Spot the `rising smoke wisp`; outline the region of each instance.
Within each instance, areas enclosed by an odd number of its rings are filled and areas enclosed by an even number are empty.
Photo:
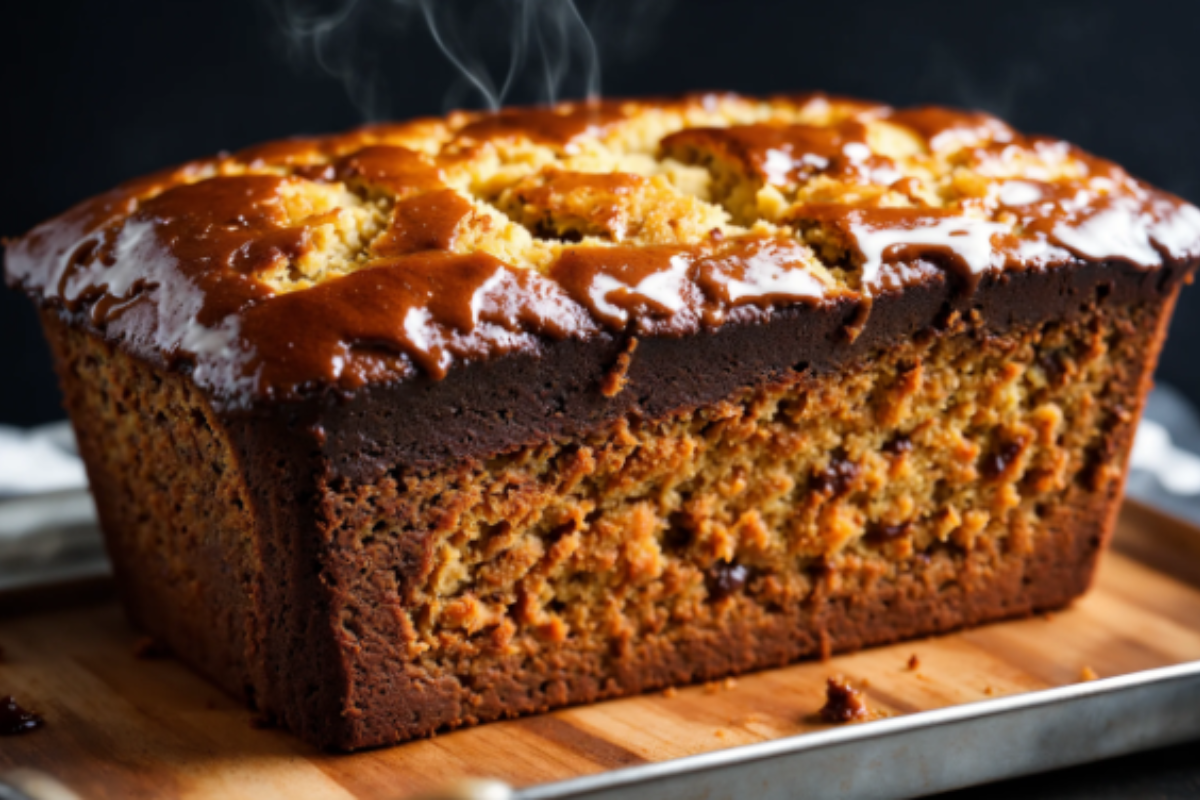
[[[595,40],[574,0],[263,0],[272,12],[295,58],[314,61],[321,69],[342,82],[351,100],[369,120],[384,118],[391,112],[388,93],[389,80],[428,80],[419,63],[405,62],[405,42],[416,36],[429,36],[459,76],[445,89],[444,107],[483,107],[495,109],[507,102],[554,102],[566,98],[596,98],[600,92],[600,58]],[[644,5],[662,9],[662,1]],[[611,21],[604,19],[600,24],[611,29]]]

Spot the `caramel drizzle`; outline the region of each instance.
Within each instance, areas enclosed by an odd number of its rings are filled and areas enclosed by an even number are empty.
[[[1009,143],[1019,138],[1015,131],[997,118],[982,112],[967,112],[945,108],[928,106],[888,112],[884,116],[888,121],[915,130],[926,140],[930,149],[936,152],[959,146],[971,147],[992,142]]]
[[[599,136],[626,116],[620,102],[599,102],[567,104],[551,108],[529,108],[507,109],[488,115],[466,125],[457,132],[456,141],[468,143],[512,139],[527,139],[537,142],[561,146],[570,151],[577,140],[586,136]]]
[[[441,379],[455,361],[489,358],[517,350],[537,350],[542,336],[558,339],[594,333],[597,325],[555,284],[534,271],[515,269],[486,254],[459,255],[440,252],[426,252],[388,260],[306,290],[279,296],[250,308],[242,315],[241,336],[255,345],[256,379],[263,391],[286,394],[313,384],[336,384],[348,389],[386,376],[406,373],[404,357],[435,378]]]
[[[750,307],[762,309],[799,302],[818,303],[826,298],[828,289],[802,267],[806,251],[792,240],[748,235],[721,245],[584,248],[568,248],[551,268],[550,277],[607,328],[618,331],[630,328],[643,335],[686,335],[707,326],[718,326],[740,309]]]
[[[922,262],[948,267],[972,284],[988,271],[1048,267],[1075,259],[1125,261],[1145,269],[1200,257],[1200,210],[1141,184],[1110,163],[1071,150],[1088,174],[1075,181],[1006,180],[977,212],[842,205],[804,206],[791,211],[793,224],[823,224],[850,244],[861,293],[826,284],[810,270],[811,251],[785,234],[750,234],[681,247],[568,246],[545,274],[508,265],[485,253],[453,253],[461,226],[475,213],[471,203],[445,186],[437,160],[401,147],[378,144],[364,131],[342,136],[265,145],[225,159],[198,162],[123,185],[39,227],[8,249],[8,277],[143,355],[193,363],[195,380],[232,405],[264,397],[289,398],[323,385],[350,389],[372,381],[405,378],[418,370],[440,379],[454,363],[538,350],[547,339],[585,338],[606,330],[670,337],[773,313],[779,307],[863,298],[928,278]],[[310,253],[317,219],[293,223],[284,211],[281,191],[290,178],[275,174],[220,174],[231,165],[287,166],[295,176],[385,190],[393,200],[391,226],[374,242],[365,267],[303,290],[279,294],[259,278]],[[850,119],[829,127],[756,125],[682,131],[675,141],[718,142],[769,182],[800,182],[820,171],[864,182],[878,181],[887,161],[869,154],[861,121]],[[619,122],[626,113],[619,103],[504,112],[475,119],[458,130],[453,141],[472,148],[498,138],[524,137],[566,148]],[[1005,156],[1005,147],[1067,147],[1059,143],[1022,138],[992,117],[935,109],[896,112],[872,105],[864,112],[917,130],[933,149],[967,146],[966,157],[980,164]],[[987,208],[1010,215],[1016,227],[992,221]],[[623,186],[621,176],[596,179]]]
[[[888,185],[898,179],[899,175],[890,159],[873,154],[867,143],[867,127],[861,120],[850,119],[831,126],[795,124],[786,126],[762,124],[743,125],[724,128],[691,128],[666,137],[661,144],[666,149],[682,146],[706,147],[742,164],[764,183],[780,186],[793,185],[821,174]]]

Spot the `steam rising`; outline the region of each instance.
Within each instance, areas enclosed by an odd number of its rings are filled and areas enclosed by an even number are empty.
[[[596,98],[600,92],[600,57],[589,27],[573,0],[266,0],[296,57],[312,57],[323,70],[341,81],[355,105],[370,120],[389,115],[387,76],[398,73],[408,81],[428,81],[433,77],[416,56],[421,49],[412,40],[418,34],[429,36],[459,75],[443,96],[446,108],[483,106],[494,110],[506,102],[554,102],[567,97]],[[662,2],[645,5],[661,8]]]
[[[487,106],[495,110],[507,99],[531,59],[542,79],[540,101],[554,102],[561,98],[569,76],[582,74],[584,78],[583,95],[590,99],[598,96],[600,89],[600,67],[595,44],[588,29],[572,0],[517,0],[512,4],[509,59],[502,84],[497,88],[486,65],[474,54],[478,52],[455,38],[456,24],[454,3],[439,3],[435,0],[418,0],[432,36],[445,56],[458,68],[466,82],[482,96]]]

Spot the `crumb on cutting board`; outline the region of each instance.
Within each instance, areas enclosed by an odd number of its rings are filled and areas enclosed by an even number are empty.
[[[678,693],[677,689],[674,687],[668,687],[661,692],[663,697],[668,699],[676,697]]]
[[[842,676],[828,678],[826,688],[826,702],[819,712],[819,716],[823,721],[831,723],[841,723],[869,719],[870,713],[864,694],[850,685]]]
[[[907,668],[909,671],[913,671],[917,670],[920,666],[920,660],[917,654],[915,653],[909,657],[907,664]]]
[[[1095,681],[1100,677],[1092,667],[1086,665],[1082,667],[1080,674],[1080,682],[1086,682]]]

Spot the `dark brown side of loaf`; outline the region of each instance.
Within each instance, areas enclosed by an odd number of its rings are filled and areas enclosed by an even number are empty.
[[[1142,273],[1117,265],[1090,265],[1060,272],[1004,275],[953,311],[946,288],[909,292],[894,306],[880,298],[872,327],[888,335],[846,344],[839,355],[822,357],[823,341],[809,355],[802,332],[821,321],[812,316],[682,341],[658,340],[638,352],[627,389],[608,404],[598,398],[590,372],[571,373],[557,362],[594,365],[597,359],[570,354],[571,342],[536,359],[464,368],[442,382],[374,389],[337,406],[283,408],[266,418],[214,414],[185,376],[148,367],[46,312],[44,317],[98,504],[124,601],[134,620],[208,675],[316,745],[352,749],[398,741],[451,727],[718,676],[1059,606],[1086,589],[1117,509],[1121,480],[1074,480],[1045,518],[1038,546],[1024,554],[940,551],[890,585],[841,596],[815,592],[805,603],[767,614],[748,601],[724,615],[722,623],[686,630],[669,647],[633,644],[608,653],[596,648],[549,647],[544,657],[488,660],[484,671],[465,680],[450,670],[433,675],[370,624],[350,630],[343,623],[349,605],[372,608],[382,619],[404,611],[404,598],[393,590],[428,567],[428,537],[418,530],[398,542],[390,564],[367,559],[349,529],[332,525],[389,470],[402,477],[548,441],[598,433],[621,421],[644,422],[728,399],[741,388],[825,379],[846,364],[876,357],[904,325],[919,336],[991,335],[1091,313],[1125,337],[1127,346],[1107,403],[1126,414],[1103,435],[1106,464],[1121,470],[1177,288],[1166,273]],[[513,392],[530,370],[565,389],[515,403],[502,393],[492,409],[486,396],[507,385]],[[699,384],[683,379],[712,361],[730,365]],[[932,571],[949,569],[960,576],[951,591],[939,591]],[[454,423],[454,408],[465,409],[468,420]],[[976,304],[986,325],[969,321]],[[402,398],[405,414],[388,417]]]

